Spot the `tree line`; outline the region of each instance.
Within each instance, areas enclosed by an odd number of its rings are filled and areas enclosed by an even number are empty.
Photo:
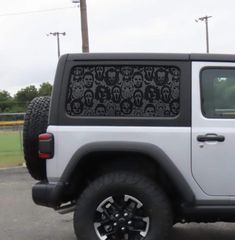
[[[0,90],[0,113],[16,113],[25,112],[29,103],[31,102],[33,98],[40,96],[51,96],[52,86],[49,82],[43,82],[38,89],[33,85],[28,86],[19,90],[14,96],[11,96],[9,92],[4,90]]]

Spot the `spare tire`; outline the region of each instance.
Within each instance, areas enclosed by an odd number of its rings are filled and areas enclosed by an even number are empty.
[[[46,180],[46,160],[38,158],[38,135],[46,132],[48,124],[48,117],[50,101],[50,97],[37,97],[32,100],[28,107],[27,111],[25,115],[23,131],[23,138],[24,156],[28,170],[32,177],[37,180]]]

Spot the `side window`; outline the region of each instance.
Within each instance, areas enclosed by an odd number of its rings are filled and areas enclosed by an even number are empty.
[[[227,68],[207,68],[201,71],[201,88],[202,100],[201,98],[202,104],[202,111],[205,117],[212,118],[235,118],[235,69]]]
[[[68,93],[66,97],[66,110],[69,115],[74,116],[86,116],[95,117],[99,116],[112,117],[161,117],[174,117],[178,115],[180,110],[180,82],[181,72],[179,68],[175,66],[163,66],[149,65],[145,66],[129,65],[88,65],[86,66],[77,66],[73,67],[70,74],[70,78],[68,82]]]

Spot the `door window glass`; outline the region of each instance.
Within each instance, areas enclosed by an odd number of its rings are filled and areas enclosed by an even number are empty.
[[[201,71],[201,97],[202,111],[205,117],[212,118],[235,118],[235,69],[227,68],[207,68]]]

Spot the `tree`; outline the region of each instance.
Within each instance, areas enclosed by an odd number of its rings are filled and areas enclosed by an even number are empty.
[[[29,85],[31,86],[28,86],[19,90],[15,95],[14,100],[17,106],[24,108],[21,110],[26,110],[27,105],[36,97],[38,96],[38,92],[37,88],[33,85]]]
[[[41,96],[50,96],[52,91],[52,86],[49,82],[45,82],[41,84],[39,89],[38,91],[38,95]]]
[[[4,112],[10,108],[12,104],[12,96],[11,98],[10,93],[4,90],[0,90],[0,112]]]

